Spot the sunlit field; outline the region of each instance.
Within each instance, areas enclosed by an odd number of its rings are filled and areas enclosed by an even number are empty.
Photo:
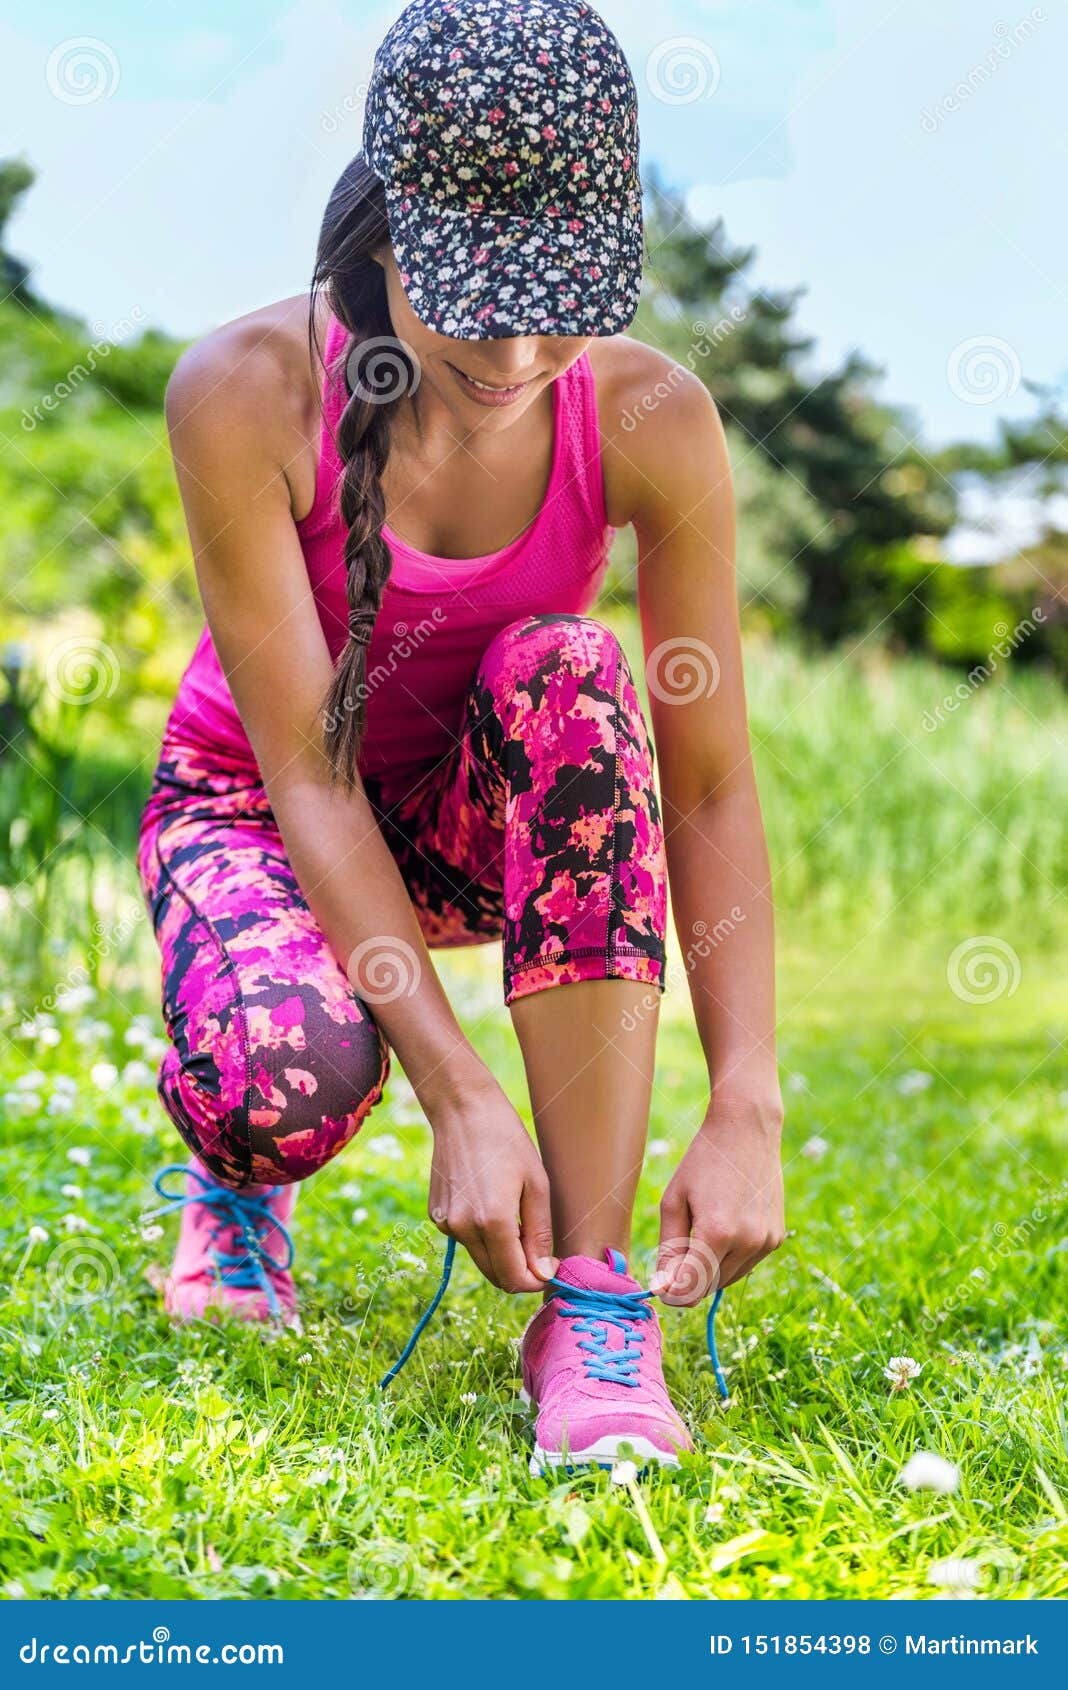
[[[720,1336],[731,1400],[719,1404],[697,1310],[665,1312],[669,1382],[699,1445],[678,1472],[620,1484],[606,1471],[545,1482],[528,1474],[529,1422],[517,1396],[516,1348],[531,1305],[488,1288],[461,1254],[450,1293],[409,1365],[385,1397],[375,1388],[437,1284],[443,1241],[425,1219],[429,1139],[402,1075],[346,1154],[301,1190],[294,1223],[305,1329],[276,1335],[231,1324],[171,1331],[155,1290],[173,1244],[174,1222],[150,1220],[152,1174],[181,1150],[153,1094],[160,1045],[155,953],[125,852],[148,771],[107,770],[86,783],[81,832],[2,900],[8,975],[0,1008],[1,1347],[0,1584],[26,1596],[543,1597],[1055,1596],[1068,1594],[1066,1387],[1068,996],[1062,958],[1068,712],[1059,689],[1035,676],[989,686],[936,714],[961,677],[928,664],[832,654],[816,661],[754,641],[747,651],[754,735],[781,907],[780,982],[789,1236],[781,1253],[725,1298]],[[648,1158],[639,1199],[635,1271],[650,1270],[659,1193],[705,1106],[703,1064],[678,980],[665,1002]],[[441,962],[467,1028],[526,1115],[522,1075],[490,948]]]

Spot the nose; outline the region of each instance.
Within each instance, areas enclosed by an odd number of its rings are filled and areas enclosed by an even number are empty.
[[[533,376],[537,362],[537,338],[528,336],[504,339],[484,344],[480,351],[477,368],[470,370],[475,377],[497,385],[517,385]]]

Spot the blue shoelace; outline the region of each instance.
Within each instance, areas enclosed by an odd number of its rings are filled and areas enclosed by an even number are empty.
[[[229,1288],[259,1290],[265,1297],[272,1314],[278,1317],[282,1311],[267,1269],[286,1272],[293,1263],[294,1247],[288,1228],[271,1213],[268,1198],[226,1188],[185,1164],[171,1164],[154,1177],[155,1190],[166,1201],[163,1207],[146,1213],[145,1219],[177,1212],[192,1204],[203,1204],[212,1216],[211,1236],[215,1240],[224,1229],[237,1228],[246,1248],[238,1254],[213,1248],[211,1254],[221,1281]],[[652,1291],[616,1292],[586,1289],[555,1278],[547,1282],[552,1298],[558,1300],[562,1318],[576,1321],[576,1329],[585,1335],[579,1347],[588,1354],[587,1377],[637,1388],[643,1323],[652,1318]],[[448,1239],[438,1289],[416,1325],[400,1356],[378,1383],[384,1390],[406,1365],[447,1291],[454,1263],[456,1242]],[[716,1348],[715,1319],[724,1292],[718,1290],[710,1303],[706,1325],[707,1351],[720,1396],[724,1401],[730,1396]],[[277,1261],[266,1249],[256,1228],[275,1226],[285,1245],[285,1257]],[[164,1184],[170,1175],[197,1181],[201,1190],[172,1192]],[[608,1347],[609,1327],[623,1331],[625,1341],[621,1350]]]
[[[608,1292],[576,1287],[556,1278],[547,1282],[553,1299],[557,1299],[562,1317],[576,1320],[576,1330],[587,1334],[579,1345],[589,1357],[585,1364],[588,1377],[635,1387],[641,1383],[636,1375],[641,1355],[642,1324],[654,1316],[649,1304],[654,1294],[650,1291],[628,1292]],[[404,1367],[447,1290],[455,1256],[455,1240],[448,1240],[439,1286],[396,1363],[380,1380],[379,1389],[385,1389]],[[725,1402],[730,1395],[718,1356],[714,1322],[724,1291],[718,1290],[710,1303],[706,1323],[706,1338],[708,1353],[719,1394]],[[610,1326],[625,1333],[622,1349],[610,1349],[607,1341]]]
[[[268,1197],[230,1189],[207,1178],[196,1169],[183,1164],[172,1164],[163,1169],[154,1179],[154,1188],[165,1201],[164,1206],[145,1215],[145,1219],[181,1211],[188,1205],[202,1204],[212,1217],[210,1233],[213,1243],[225,1229],[236,1228],[245,1247],[237,1253],[212,1247],[211,1254],[221,1282],[230,1289],[258,1291],[264,1295],[273,1316],[280,1318],[283,1312],[268,1270],[283,1272],[292,1267],[294,1248],[288,1229],[271,1211]],[[282,1259],[275,1259],[266,1248],[260,1232],[274,1226],[283,1241],[285,1253]],[[172,1192],[165,1183],[170,1175],[197,1181],[201,1190]]]

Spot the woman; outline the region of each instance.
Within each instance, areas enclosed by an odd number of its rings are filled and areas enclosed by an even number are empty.
[[[684,1304],[745,1274],[782,1240],[781,1107],[773,1053],[772,931],[767,861],[748,750],[732,562],[732,505],[723,434],[703,384],[622,332],[640,294],[642,230],[634,83],[614,36],[582,0],[415,0],[375,56],[362,152],[340,179],[326,211],[311,293],[238,319],[185,354],[169,387],[168,420],[208,624],[178,694],[145,819],[140,864],[164,961],[164,1013],[172,1045],[161,1067],[160,1097],[191,1152],[167,1308],[179,1319],[226,1307],[247,1318],[296,1317],[288,1224],[296,1185],[340,1153],[378,1100],[395,1049],[434,1133],[429,1214],[501,1290],[546,1294],[523,1340],[524,1384],[538,1408],[536,1462],[607,1459],[623,1441],[649,1459],[671,1461],[691,1442],[664,1389],[657,1317],[625,1264],[652,1089],[657,1004],[663,983],[667,872],[711,1087],[707,1112],[664,1196],[655,1293]],[[524,1058],[540,1152],[455,1018],[427,948],[503,938],[505,992]],[[629,523],[638,535],[639,592],[666,827],[635,687],[615,636],[590,616],[612,531]],[[673,686],[679,657],[704,665],[698,686]]]

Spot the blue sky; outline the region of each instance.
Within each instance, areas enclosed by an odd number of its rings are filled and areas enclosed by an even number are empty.
[[[1032,408],[1023,382],[1056,383],[1068,370],[1064,346],[1065,290],[1063,67],[1068,57],[1068,8],[1009,0],[997,11],[976,0],[704,0],[604,0],[601,9],[625,45],[640,89],[644,160],[687,191],[694,216],[724,216],[732,241],[757,247],[756,277],[767,287],[805,286],[800,321],[817,338],[816,364],[834,363],[854,346],[885,367],[884,397],[909,406],[928,441],[991,437],[998,415],[1026,416]],[[305,287],[325,195],[360,141],[361,92],[375,44],[400,6],[367,1],[213,0],[100,0],[94,5],[8,0],[0,30],[0,60],[8,72],[0,116],[0,153],[25,153],[41,176],[11,232],[11,247],[35,266],[39,289],[106,329],[135,313],[184,336]],[[992,348],[994,400],[981,402],[981,383],[950,379],[946,368],[966,342]],[[98,98],[81,100],[70,42],[84,37]]]

